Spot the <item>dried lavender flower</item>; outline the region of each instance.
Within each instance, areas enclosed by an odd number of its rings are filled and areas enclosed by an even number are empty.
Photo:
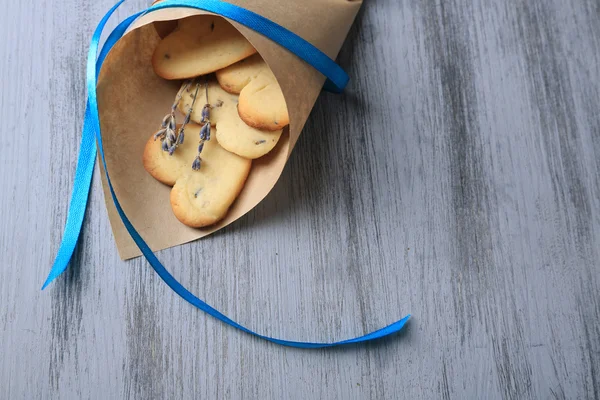
[[[204,123],[205,123],[210,120],[210,112],[211,106],[208,104],[207,104],[203,107],[202,112],[202,118],[201,122]]]
[[[192,165],[192,169],[198,171],[201,167],[201,158],[200,156],[203,150],[204,144],[205,142],[210,140],[211,127],[210,116],[210,110],[212,107],[209,102],[208,93],[208,80],[205,80],[205,87],[206,103],[202,110],[202,118],[201,122],[203,125],[200,131],[199,135],[199,139],[198,152],[195,160]]]
[[[170,117],[171,119],[171,114],[167,114],[163,119],[161,126],[162,128],[166,128],[169,123]]]
[[[177,128],[175,113],[178,106],[182,98],[184,91],[188,90],[193,80],[187,80],[180,88],[172,105],[170,113],[164,117],[161,123],[161,127],[158,132],[154,136],[154,140],[160,138],[162,143],[162,150],[167,151],[171,154],[173,154],[174,150],[181,142],[178,136],[174,136]]]
[[[205,141],[211,140],[210,139],[210,130],[211,126],[210,122],[206,122],[202,127],[199,134],[200,138],[200,140]]]
[[[172,143],[175,143],[177,139],[173,130],[168,130],[167,136],[167,140]]]
[[[196,81],[196,90],[192,98],[193,98],[192,103],[186,114],[184,121],[179,130],[177,137],[175,141],[175,145],[176,147],[180,144],[182,144],[184,139],[184,132],[186,125],[190,122],[191,118],[191,114],[193,111],[198,91],[199,91],[200,83]]]
[[[154,137],[154,141],[155,140],[159,138],[163,139],[166,134],[166,128],[163,128],[161,129],[155,133]]]
[[[201,166],[201,160],[200,156],[197,156],[194,160],[192,164],[192,169],[196,171],[200,170]]]
[[[171,112],[164,117],[161,124],[161,127],[154,136],[155,140],[160,138],[162,143],[162,150],[167,152],[172,156],[179,145],[184,142],[186,125],[191,121],[191,116],[198,96],[198,92],[201,84],[198,77],[184,82],[180,89],[171,108]],[[204,142],[209,141],[211,133],[210,111],[213,106],[210,105],[208,95],[208,81],[205,77],[205,86],[206,102],[202,110],[202,126],[199,134],[200,138],[197,155],[192,164],[192,169],[197,171],[201,169],[202,160],[200,156],[203,150]],[[182,98],[184,92],[190,92],[190,87],[195,84],[195,94],[189,94],[192,99],[192,103],[187,111],[182,125],[177,130],[177,125],[175,117],[175,113]],[[219,107],[224,103],[218,100],[214,107]]]

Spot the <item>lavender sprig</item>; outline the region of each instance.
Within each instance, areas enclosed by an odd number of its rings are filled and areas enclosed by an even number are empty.
[[[187,112],[183,123],[180,128],[176,139],[174,144],[175,148],[184,142],[184,134],[185,128],[191,119],[191,115],[193,111],[196,100],[200,86],[200,82],[196,82],[196,89],[192,101],[192,103]],[[172,155],[172,152],[169,153]]]
[[[191,80],[187,80],[180,89],[177,94],[174,102],[172,105],[170,113],[164,117],[160,128],[154,136],[154,140],[160,139],[162,143],[162,149],[172,155],[178,145],[183,142],[183,140],[178,133],[176,136],[176,120],[175,113],[180,102],[183,96],[184,91],[188,90],[193,81]]]
[[[192,164],[192,169],[196,171],[200,170],[202,163],[201,153],[202,153],[205,142],[210,140],[211,129],[210,112],[212,107],[209,103],[208,96],[208,79],[205,82],[205,87],[206,103],[202,110],[202,117],[201,122],[203,125],[200,131],[199,136],[199,142],[197,155]]]

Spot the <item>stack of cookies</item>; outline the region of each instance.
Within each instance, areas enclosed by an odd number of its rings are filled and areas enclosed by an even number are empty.
[[[152,61],[155,74],[167,80],[182,80],[182,85],[169,112],[162,121],[158,131],[151,136],[146,145],[143,156],[144,167],[155,179],[172,187],[170,201],[175,216],[186,225],[197,228],[213,225],[223,219],[245,184],[253,160],[265,155],[275,147],[289,121],[286,103],[278,82],[266,63],[243,35],[221,16],[201,15],[179,20],[177,28],[160,42],[155,50]]]

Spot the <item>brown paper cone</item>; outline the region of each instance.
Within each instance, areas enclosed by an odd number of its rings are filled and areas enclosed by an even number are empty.
[[[100,73],[97,93],[101,126],[107,165],[116,194],[125,212],[140,234],[154,251],[192,241],[214,232],[238,219],[257,205],[271,190],[278,179],[320,92],[325,79],[320,73],[291,53],[263,36],[237,23],[230,21],[255,47],[277,77],[287,103],[291,123],[274,150],[254,162],[244,189],[229,211],[225,219],[216,225],[205,229],[194,229],[181,224],[174,216],[169,203],[170,188],[154,180],[142,167],[142,154],[146,141],[156,130],[170,106],[180,83],[167,81],[155,75],[151,65],[152,54],[160,39],[157,29],[163,35],[173,29],[173,24],[164,22],[205,13],[184,7],[157,11],[140,18],[114,47],[106,58]],[[333,58],[337,56],[362,2],[342,0],[231,0],[229,2],[260,14],[299,35]],[[112,201],[103,173],[102,180],[108,213],[121,259],[127,259],[142,255],[124,227]]]

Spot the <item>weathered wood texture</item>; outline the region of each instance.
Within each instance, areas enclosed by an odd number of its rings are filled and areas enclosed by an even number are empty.
[[[4,1],[0,21],[0,112],[2,147],[0,154],[0,399],[215,398],[414,398],[599,398],[600,392],[600,6],[597,0],[386,0],[370,1],[364,7],[339,59],[354,79],[344,96],[322,95],[279,183],[268,198],[240,222],[205,240],[160,252],[159,256],[184,284],[229,316],[262,333],[290,339],[326,341],[345,338],[378,328],[411,312],[414,317],[403,334],[375,344],[323,351],[304,351],[282,348],[247,336],[197,311],[173,294],[142,259],[122,263],[114,245],[96,173],[83,239],[70,272],[43,293],[39,290],[59,245],[72,183],[85,99],[84,66],[91,29],[114,0]],[[147,2],[134,0],[119,13],[120,19]]]

